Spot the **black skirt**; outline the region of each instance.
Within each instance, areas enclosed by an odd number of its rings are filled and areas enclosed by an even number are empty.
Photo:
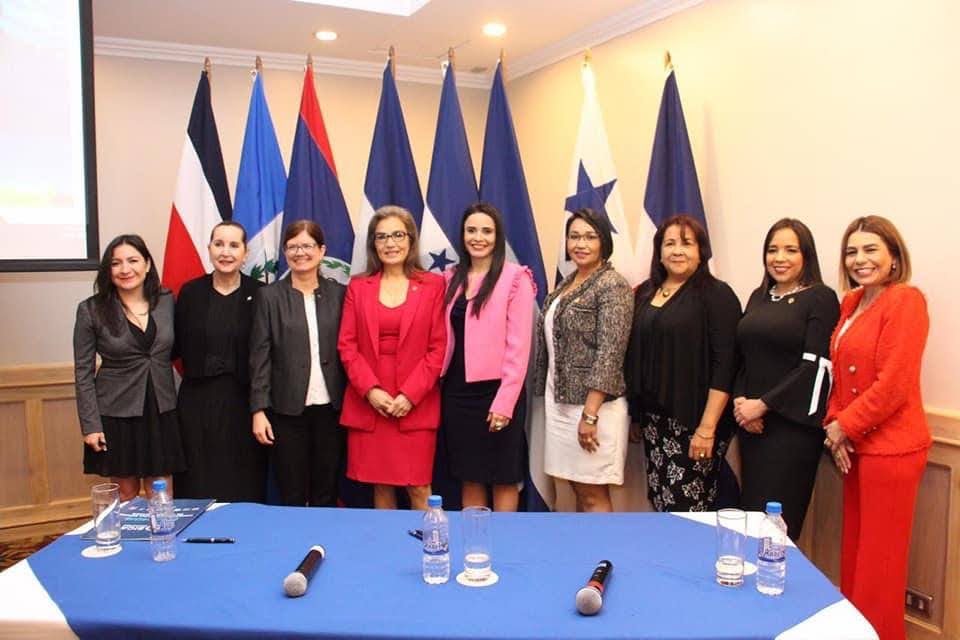
[[[266,451],[253,437],[251,416],[248,409],[247,388],[231,374],[183,380],[178,397],[178,414],[180,431],[187,462],[186,470],[175,477],[176,496],[186,498],[212,498],[226,502],[264,502],[266,487]]]
[[[106,477],[152,477],[165,476],[182,471],[187,467],[181,443],[176,410],[160,413],[158,407],[151,377],[147,381],[143,415],[135,417],[121,417],[101,416],[107,449],[96,453],[91,447],[84,445],[83,465],[85,474],[94,474]]]

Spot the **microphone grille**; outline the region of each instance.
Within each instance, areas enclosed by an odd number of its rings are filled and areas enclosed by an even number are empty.
[[[601,609],[602,603],[602,597],[597,589],[590,587],[583,587],[576,593],[576,605],[578,612],[584,615],[594,615]]]
[[[304,575],[296,571],[289,574],[283,581],[283,587],[287,596],[292,597],[298,597],[303,595],[306,591],[308,583]]]

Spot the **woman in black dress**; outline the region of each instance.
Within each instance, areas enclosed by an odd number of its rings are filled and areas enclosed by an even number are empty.
[[[467,209],[462,217],[459,253],[461,262],[446,273],[447,289],[445,300],[448,323],[445,375],[442,391],[442,412],[441,435],[446,446],[451,475],[462,481],[462,506],[487,506],[487,486],[492,487],[493,508],[499,511],[517,511],[518,486],[525,476],[525,395],[523,387],[531,348],[535,285],[529,268],[504,261],[506,252],[502,218],[493,206],[478,202]]]
[[[737,343],[741,358],[734,399],[734,414],[742,429],[739,435],[742,466],[741,507],[761,511],[768,500],[781,501],[790,537],[795,540],[799,537],[811,495],[822,450],[822,422],[831,385],[829,339],[839,316],[839,305],[835,293],[823,284],[813,237],[808,228],[798,220],[786,218],[775,223],[766,234],[763,251],[765,270],[762,285],[753,292],[737,329]]]
[[[730,287],[710,274],[708,263],[712,253],[705,230],[694,218],[681,214],[665,220],[655,233],[650,279],[640,285],[636,293],[633,325],[625,367],[632,400],[632,418],[641,428],[647,456],[648,497],[658,511],[712,511],[718,492],[719,462],[725,455],[735,424],[727,407],[735,375],[735,332],[741,309],[738,299]]]
[[[175,476],[180,497],[209,498],[232,502],[262,502],[265,498],[266,455],[263,447],[255,439],[250,430],[248,351],[255,293],[262,284],[240,272],[246,255],[246,232],[238,222],[222,222],[214,227],[208,248],[214,272],[186,283],[181,289],[176,306],[176,354],[182,358],[183,378],[178,397],[178,413],[183,443],[188,465],[186,471]]]
[[[117,236],[107,247],[100,263],[94,287],[95,294],[78,305],[74,334],[75,385],[78,411],[84,442],[84,473],[111,477],[119,486],[121,500],[129,500],[139,495],[142,480],[147,496],[151,495],[153,479],[164,478],[170,483],[172,473],[182,471],[185,465],[176,417],[176,393],[171,364],[171,352],[174,341],[174,303],[172,294],[162,288],[149,251],[141,238],[133,234]],[[95,364],[98,353],[102,361],[99,371]]]

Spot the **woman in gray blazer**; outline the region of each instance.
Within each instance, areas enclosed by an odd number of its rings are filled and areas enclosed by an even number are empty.
[[[84,442],[84,472],[109,477],[120,486],[120,500],[129,500],[140,493],[141,479],[148,497],[152,492],[152,479],[164,477],[172,488],[171,474],[183,470],[185,466],[176,415],[176,393],[171,365],[171,352],[174,341],[174,303],[172,294],[162,288],[150,253],[141,237],[132,234],[118,236],[107,247],[102,257],[94,287],[95,294],[78,305],[74,334],[75,383],[78,411]],[[96,369],[97,354],[101,357],[101,368]]]
[[[537,393],[545,396],[545,473],[570,481],[574,490],[579,511],[613,511],[608,485],[622,484],[627,449],[629,420],[623,373],[623,366],[633,308],[633,295],[628,283],[608,262],[614,248],[608,220],[589,209],[579,209],[566,222],[566,251],[577,268],[547,297],[537,331]]]

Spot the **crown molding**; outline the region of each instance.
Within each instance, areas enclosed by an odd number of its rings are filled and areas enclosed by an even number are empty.
[[[266,53],[250,50],[97,36],[94,40],[95,55],[162,61],[191,63],[201,66],[205,57],[209,57],[214,65],[234,66],[251,69],[258,54],[265,69],[303,72],[305,64],[305,55],[271,52]],[[385,63],[368,62],[321,56],[313,56],[313,67],[316,74],[336,75],[366,78],[382,78]],[[435,69],[397,65],[397,81],[438,85],[442,83],[442,73],[439,67]],[[482,74],[457,71],[457,85],[463,88],[489,89],[493,74]]]
[[[586,48],[597,46],[620,36],[640,29],[653,23],[703,3],[706,0],[648,0],[597,22],[563,39],[546,46],[530,54],[508,61],[509,81],[531,73],[572,56],[581,54]]]

